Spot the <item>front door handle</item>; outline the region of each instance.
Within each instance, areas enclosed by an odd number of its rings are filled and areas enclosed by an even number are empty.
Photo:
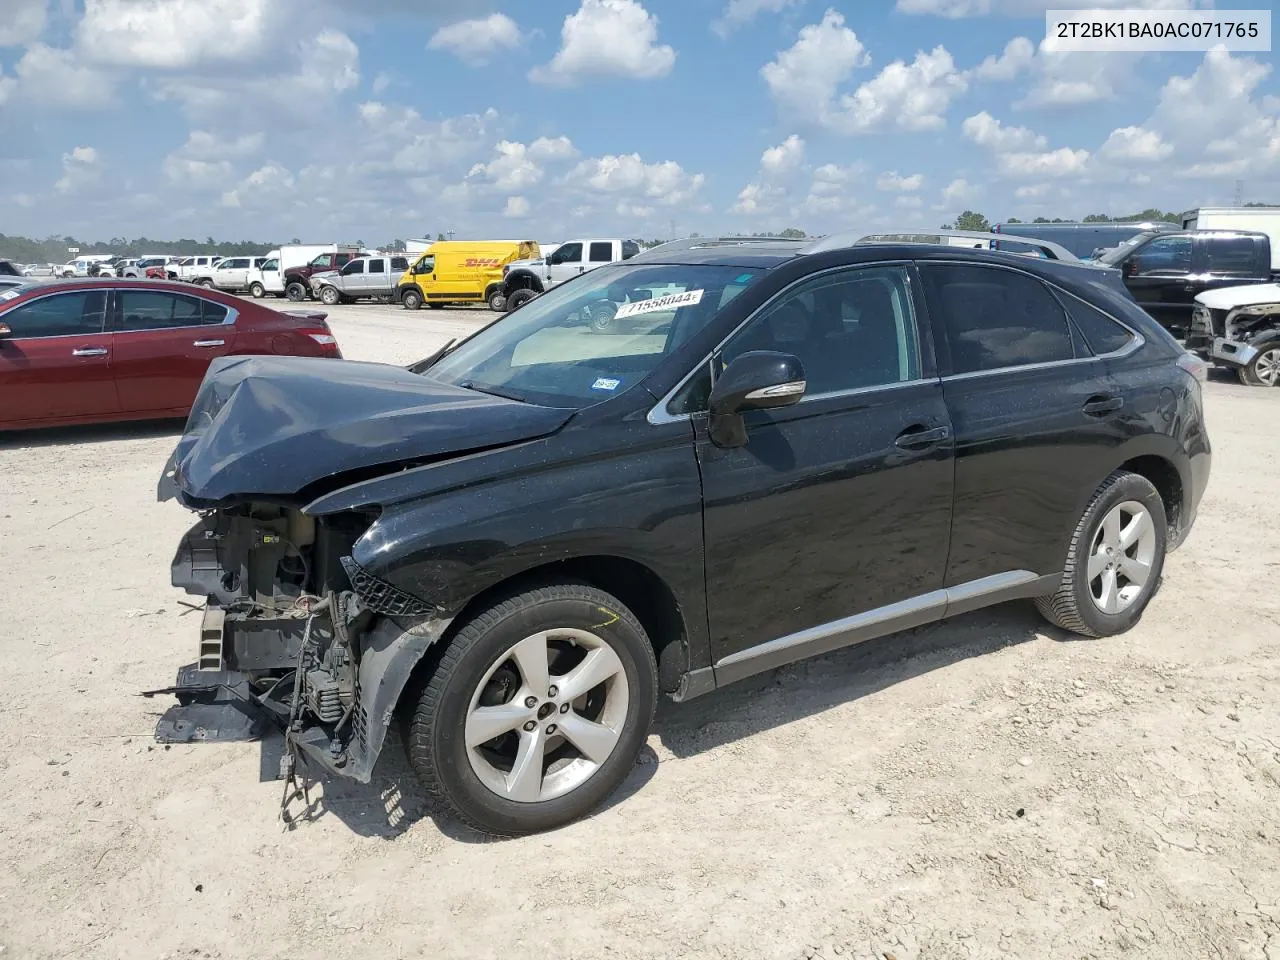
[[[923,449],[937,444],[949,438],[951,432],[947,426],[928,428],[918,425],[903,431],[895,440],[895,445],[900,448],[910,450]]]
[[[73,350],[72,355],[75,357],[95,357],[106,356],[108,353],[108,348],[80,348]]]
[[[1097,396],[1092,398],[1084,404],[1082,410],[1087,415],[1097,417],[1120,410],[1124,404],[1123,396]]]
[[[1191,284],[1185,284],[1183,288],[1184,292],[1193,292],[1197,288]]]
[[[225,341],[220,339],[214,339],[212,340],[198,340],[193,342],[193,346],[203,348],[211,348],[225,345]]]

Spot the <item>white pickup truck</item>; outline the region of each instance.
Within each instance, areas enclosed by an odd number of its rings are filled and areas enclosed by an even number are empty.
[[[613,238],[593,238],[569,241],[561,244],[548,256],[534,260],[514,261],[504,267],[503,292],[503,309],[509,311],[562,282],[600,266],[628,259],[640,253],[641,248],[636,241]]]
[[[213,272],[217,265],[223,258],[215,255],[197,255],[183,258],[178,264],[177,273],[180,280],[195,283],[199,283],[212,278]]]

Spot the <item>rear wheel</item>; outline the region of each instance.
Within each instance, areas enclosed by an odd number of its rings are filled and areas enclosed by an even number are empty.
[[[288,299],[293,302],[301,302],[307,299],[307,289],[300,281],[291,281],[286,286],[285,293]]]
[[[335,288],[330,286],[326,286],[321,289],[320,296],[321,302],[328,306],[338,305],[342,300],[341,293]]]
[[[265,295],[265,290],[262,284],[257,282],[251,284],[249,291],[252,297],[256,299],[262,299]]]
[[[411,288],[404,291],[400,299],[404,308],[411,310],[416,310],[421,308],[423,301],[423,297],[419,291]]]
[[[535,292],[526,288],[514,291],[507,300],[505,306],[507,313],[516,309],[536,296]]]
[[[1060,587],[1054,594],[1036,599],[1037,606],[1046,619],[1064,629],[1086,636],[1101,637],[1122,633],[1136,624],[1159,585],[1167,547],[1167,519],[1164,503],[1155,487],[1142,475],[1118,470],[1099,486],[1073,534]]]
[[[1247,364],[1239,368],[1237,372],[1241,383],[1248,386],[1275,387],[1280,381],[1280,343],[1272,343],[1262,348],[1256,356]]]
[[[204,279],[200,281],[200,285],[206,288],[212,289],[214,286],[214,282],[210,279]]]
[[[628,777],[647,735],[656,705],[657,671],[652,648],[644,631],[629,610],[611,595],[581,584],[565,584],[530,590],[493,606],[468,622],[450,643],[423,690],[408,723],[405,738],[411,762],[433,799],[475,829],[499,835],[525,834],[558,827],[590,813]]]

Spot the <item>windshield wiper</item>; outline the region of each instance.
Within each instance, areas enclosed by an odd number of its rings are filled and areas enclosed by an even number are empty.
[[[445,356],[456,343],[457,338],[451,338],[435,353],[426,358],[420,360],[408,365],[406,369],[411,373],[418,375],[425,373],[428,369]]]
[[[470,379],[459,381],[456,385],[461,388],[523,403],[527,402],[523,397],[510,393],[501,391],[494,387],[487,384],[480,386]]]

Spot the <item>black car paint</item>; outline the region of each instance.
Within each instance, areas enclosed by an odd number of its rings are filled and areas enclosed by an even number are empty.
[[[946,604],[908,619],[859,623],[815,651],[967,609],[963,586],[990,573],[1026,571],[1001,597],[1051,592],[1059,579],[1071,531],[1097,485],[1116,468],[1139,457],[1155,457],[1175,476],[1172,544],[1184,537],[1207,479],[1209,456],[1193,377],[1174,366],[1179,346],[1093,268],[983,251],[897,245],[863,246],[806,257],[715,249],[681,253],[677,261],[771,268],[635,388],[581,411],[547,410],[479,397],[472,403],[425,376],[416,391],[402,372],[351,371],[351,361],[324,361],[324,380],[343,385],[333,400],[288,405],[288,418],[259,419],[263,402],[211,412],[242,454],[200,437],[206,428],[197,414],[173,459],[179,496],[186,505],[298,496],[354,467],[370,449],[387,472],[342,487],[335,482],[302,509],[320,519],[366,509],[376,517],[351,548],[351,556],[368,574],[426,602],[435,612],[419,644],[389,657],[381,697],[399,692],[425,647],[490,591],[517,578],[621,562],[637,583],[653,584],[672,613],[663,643],[664,688],[681,700],[803,654],[768,654],[745,664],[740,656],[776,638],[927,592],[959,588]],[[1120,358],[1085,358],[1046,370],[1022,369],[952,378],[945,340],[923,299],[916,304],[926,356],[921,381],[748,414],[748,445],[724,450],[708,442],[706,415],[650,423],[648,412],[740,324],[794,281],[828,268],[892,261],[926,263],[932,260],[995,263],[1039,277],[1063,292],[1090,300],[1143,336],[1140,348]],[[363,416],[395,424],[395,434],[371,446],[360,433]],[[906,432],[945,427],[935,442],[913,451],[895,442]],[[1083,412],[1084,403],[1101,395],[1120,397],[1120,405],[1099,418]],[[436,416],[446,423],[424,444],[409,436]],[[412,416],[396,417],[392,399],[416,398]],[[223,395],[213,374],[204,390]]]
[[[1124,257],[1116,262],[1135,301],[1165,328],[1183,333],[1190,328],[1195,299],[1200,293],[1219,288],[1272,282],[1270,240],[1266,234],[1241,230],[1193,230],[1157,233],[1133,246]],[[1192,242],[1190,269],[1164,269],[1141,275],[1133,275],[1130,268],[1148,245],[1155,241],[1188,236]],[[1247,236],[1255,241],[1256,251],[1252,268],[1247,271],[1212,271],[1209,266],[1209,252],[1213,245]]]

